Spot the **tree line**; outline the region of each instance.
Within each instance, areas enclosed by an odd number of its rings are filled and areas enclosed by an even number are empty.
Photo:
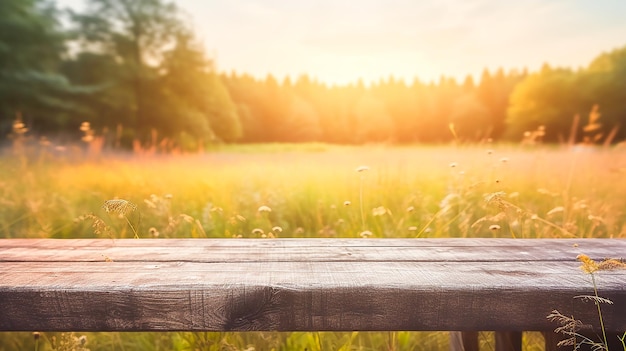
[[[546,64],[537,72],[522,70],[484,70],[477,82],[470,76],[461,81],[445,76],[434,82],[406,81],[390,77],[367,85],[361,81],[341,86],[324,84],[306,75],[278,80],[270,75],[262,79],[239,73],[220,73],[204,52],[189,26],[190,18],[167,0],[88,0],[84,11],[61,10],[50,0],[3,0],[0,5],[0,138],[7,138],[16,125],[27,126],[31,134],[64,136],[77,134],[82,122],[90,122],[89,129],[101,134],[114,134],[118,147],[129,147],[134,143],[147,144],[166,139],[182,148],[193,149],[202,144],[224,142],[303,142],[314,141],[338,143],[390,142],[397,143],[497,140],[517,141],[538,136],[549,143],[572,139],[576,141],[618,141],[626,137],[626,130],[620,128],[626,117],[626,47],[601,54],[586,67],[577,69],[551,67]]]

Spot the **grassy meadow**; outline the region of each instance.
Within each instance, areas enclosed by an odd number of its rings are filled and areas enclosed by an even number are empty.
[[[203,237],[220,238],[349,237],[356,238],[379,237],[436,238],[445,237],[566,238],[626,238],[626,150],[585,147],[498,145],[395,146],[377,145],[360,146],[266,144],[223,146],[199,155],[172,156],[91,155],[80,149],[57,154],[43,149],[24,150],[6,149],[0,159],[0,238],[146,238]],[[356,333],[86,333],[87,341],[80,338],[83,334],[42,333],[36,340],[31,333],[0,333],[0,350],[127,350],[142,349],[165,350],[427,350],[448,348],[446,333]],[[528,332],[523,342],[529,349],[541,349],[541,337]],[[480,333],[485,351],[494,348],[489,333]],[[126,206],[121,217],[118,212],[120,204]]]

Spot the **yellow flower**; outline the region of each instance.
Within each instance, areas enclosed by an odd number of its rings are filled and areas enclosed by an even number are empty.
[[[576,258],[578,259],[577,260],[581,261],[582,265],[579,267],[586,273],[587,273],[591,274],[598,270],[599,268],[597,263],[588,256],[584,254],[579,254]]]

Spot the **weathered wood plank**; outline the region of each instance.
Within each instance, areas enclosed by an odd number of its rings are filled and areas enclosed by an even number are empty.
[[[182,239],[150,240],[61,240],[13,239],[0,246],[0,261],[20,260],[25,257],[32,261],[57,261],[63,258],[72,261],[100,261],[103,255],[122,261],[147,261],[239,262],[288,260],[317,261],[400,261],[404,260],[417,261],[545,261],[572,261],[578,254],[583,252],[593,258],[602,259],[607,253],[607,247],[596,245],[597,240],[558,240],[554,239],[528,240],[494,239],[446,239],[442,246],[442,239],[370,239],[366,240],[330,239],[287,239],[275,240],[261,239],[223,240],[204,240],[201,246],[196,240]],[[614,240],[613,253],[626,252],[626,240]]]
[[[0,240],[0,330],[320,330],[502,330],[550,330],[557,327],[544,318],[553,308],[591,324],[596,321],[595,305],[575,300],[574,296],[593,293],[590,278],[579,270],[576,255],[583,252],[597,259],[626,253],[626,240],[505,240],[495,239],[417,240],[396,239],[374,240],[322,240],[318,239],[264,240],[205,239],[153,240]],[[602,308],[607,328],[618,332],[626,329],[626,271],[597,272],[598,293],[616,303]]]

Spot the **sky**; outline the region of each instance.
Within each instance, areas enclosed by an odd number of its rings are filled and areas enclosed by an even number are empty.
[[[367,83],[392,76],[410,82],[416,78],[426,82],[437,80],[443,75],[462,79],[469,74],[478,79],[485,68],[494,71],[499,68],[538,70],[544,62],[554,66],[577,68],[586,66],[600,53],[626,46],[626,0],[527,0],[523,1],[493,0],[184,0],[173,0],[184,12],[209,57],[213,58],[219,71],[246,73],[262,79],[270,74],[279,79],[289,76],[294,79],[303,74],[329,84],[347,84],[361,79]],[[80,9],[85,0],[57,0],[59,5]]]

